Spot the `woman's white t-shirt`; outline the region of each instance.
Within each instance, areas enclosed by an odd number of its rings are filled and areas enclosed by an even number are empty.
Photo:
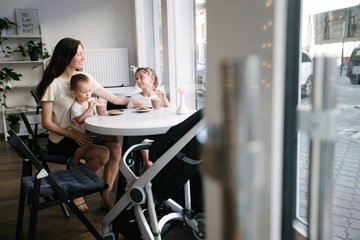
[[[72,130],[71,123],[70,112],[71,114],[71,107],[75,99],[71,94],[70,85],[65,79],[59,77],[54,79],[52,83],[48,86],[41,100],[43,102],[49,101],[53,102],[52,117],[53,122],[64,128],[68,130]],[[49,139],[54,143],[58,143],[65,137],[49,130]],[[97,88],[101,87],[99,83],[91,76],[88,73],[80,72],[88,76],[92,83],[92,92],[94,92]]]

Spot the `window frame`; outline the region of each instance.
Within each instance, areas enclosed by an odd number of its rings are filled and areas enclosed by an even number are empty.
[[[325,19],[324,34],[324,39],[330,39],[331,26],[332,20],[332,14],[331,12],[327,12],[325,15]]]
[[[357,28],[358,17],[357,15],[353,13],[354,12],[350,10],[349,12],[348,25],[348,37],[354,37],[356,36]]]
[[[135,0],[135,7],[138,56],[138,66],[149,66],[154,68],[158,75],[164,77],[159,81],[165,83],[165,91],[169,94],[169,99],[172,105],[177,106],[179,101],[179,97],[176,90],[178,86],[185,85],[185,94],[186,104],[189,108],[196,109],[196,95],[195,68],[196,64],[195,57],[195,18],[194,14],[195,4],[194,0],[179,1],[175,0]],[[159,1],[161,1],[161,34],[159,31],[159,26],[160,22],[158,17],[159,11]],[[163,56],[156,55],[160,51],[159,45],[162,41],[163,52]],[[162,33],[162,40],[160,38]]]

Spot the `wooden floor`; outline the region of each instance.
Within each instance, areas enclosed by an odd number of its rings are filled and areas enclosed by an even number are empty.
[[[1,164],[0,173],[0,211],[1,215],[0,222],[0,239],[15,239],[15,232],[17,215],[18,201],[22,161],[3,138],[0,141],[0,160]],[[72,212],[69,218],[64,218],[60,207],[56,206],[39,212],[37,224],[36,239],[75,239],[79,240],[86,239],[94,239],[93,237]],[[95,194],[85,197],[89,210],[84,214],[101,234],[101,220],[106,215],[106,211],[100,208],[100,195]],[[195,239],[188,227],[184,227],[179,223],[164,239],[168,240]],[[29,214],[29,206],[26,206],[25,210],[24,229],[23,229],[26,234]],[[54,164],[49,166],[52,171],[64,169],[64,166]],[[42,143],[46,142],[46,139],[41,139]],[[101,175],[101,169],[97,174]],[[120,240],[125,238],[119,236]],[[112,196],[115,196],[114,191]]]

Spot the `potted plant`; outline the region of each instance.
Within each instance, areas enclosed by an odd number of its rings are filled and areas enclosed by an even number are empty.
[[[44,46],[45,46],[45,43],[40,42],[42,41],[36,43],[32,40],[30,40],[23,45],[19,45],[18,48],[13,51],[14,53],[17,52],[21,53],[22,56],[25,57],[27,52],[30,57],[31,61],[37,61],[39,58],[44,59],[49,58],[50,56],[47,50]]]
[[[21,117],[20,114],[8,114],[6,120],[9,121],[9,126],[15,133],[19,133],[20,127],[20,121]]]
[[[4,17],[3,17],[1,18],[0,19],[0,24],[1,36],[5,36],[6,35],[6,31],[12,29],[17,29],[15,28],[19,26],[14,22],[10,21],[8,18]]]
[[[1,52],[5,53],[4,54],[4,57],[9,57],[12,52],[11,51],[10,52],[11,48],[7,46],[4,49],[3,45],[3,41],[7,39],[4,36],[6,35],[6,31],[12,29],[16,29],[16,28],[18,25],[14,22],[10,21],[8,18],[4,17],[3,17],[1,18],[0,19],[0,33],[1,31],[0,44]]]
[[[20,81],[20,77],[22,77],[22,74],[14,72],[14,71],[15,70],[4,67],[1,69],[0,70],[0,93],[2,94],[2,98],[0,100],[1,102],[3,98],[3,100],[2,105],[6,107],[7,107],[5,99],[6,99],[6,91],[11,90],[11,88],[8,83],[13,80],[16,81]]]

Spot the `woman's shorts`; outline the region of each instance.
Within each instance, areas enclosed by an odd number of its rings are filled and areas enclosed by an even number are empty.
[[[104,135],[95,133],[88,131],[86,131],[86,133],[91,139],[93,144],[101,144],[99,145],[103,144],[104,140],[107,135]]]
[[[47,148],[48,148],[49,153],[55,155],[59,155],[69,157],[73,157],[76,150],[79,146],[73,139],[66,137],[65,137],[58,143],[53,143],[52,141],[48,140]]]

